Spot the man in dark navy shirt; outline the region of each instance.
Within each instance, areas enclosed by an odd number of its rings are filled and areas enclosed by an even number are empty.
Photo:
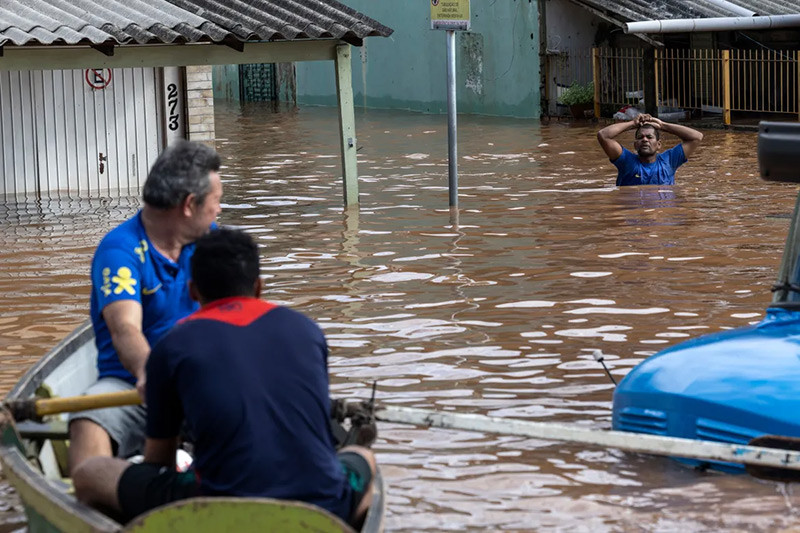
[[[617,186],[636,185],[674,185],[674,174],[678,167],[687,161],[700,144],[703,138],[702,133],[689,127],[665,122],[646,114],[641,114],[631,121],[613,124],[602,129],[597,134],[599,143],[611,161],[618,169]],[[660,132],[672,133],[681,139],[682,143],[660,154],[658,153],[661,148]],[[615,138],[622,133],[631,129],[636,129],[634,146],[636,154],[622,147]]]
[[[304,501],[321,507],[354,525],[362,520],[370,504],[375,462],[372,451],[359,446],[347,446],[337,453],[331,429],[326,340],[320,328],[301,313],[259,299],[261,288],[257,245],[242,231],[221,229],[198,239],[192,261],[189,292],[203,307],[179,323],[154,346],[146,365],[147,426],[144,464],[134,465],[116,458],[90,458],[72,474],[77,497],[84,502],[117,510],[126,520],[164,503],[195,496],[264,497]],[[195,458],[191,471],[177,473],[174,458],[183,422],[194,441]]]

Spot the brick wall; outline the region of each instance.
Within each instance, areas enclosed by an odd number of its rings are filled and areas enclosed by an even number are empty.
[[[188,125],[188,140],[204,142],[213,145],[215,137],[213,91],[212,76],[212,66],[186,66]]]

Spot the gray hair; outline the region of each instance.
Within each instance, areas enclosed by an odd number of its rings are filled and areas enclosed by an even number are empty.
[[[202,204],[211,187],[209,176],[211,171],[218,171],[220,167],[220,159],[215,150],[202,143],[181,140],[169,146],[158,156],[149,173],[143,188],[143,201],[150,206],[161,209],[168,209],[178,206],[191,194],[195,195],[198,204]]]

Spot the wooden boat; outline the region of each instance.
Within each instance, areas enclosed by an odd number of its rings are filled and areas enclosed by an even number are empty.
[[[318,507],[305,503],[259,498],[196,498],[160,507],[124,525],[77,501],[71,492],[71,483],[63,477],[67,465],[66,414],[48,418],[45,423],[27,422],[15,423],[7,411],[0,421],[0,461],[5,475],[18,492],[26,512],[29,532],[164,532],[275,531],[354,532],[351,528],[337,517]],[[25,374],[8,395],[7,400],[20,400],[40,396],[64,397],[80,395],[96,378],[96,352],[91,324],[87,322],[70,334]],[[382,477],[378,471],[372,504],[361,531],[365,533],[383,532],[385,509],[385,497]]]

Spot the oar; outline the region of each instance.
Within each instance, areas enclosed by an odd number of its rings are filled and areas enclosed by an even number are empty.
[[[785,482],[796,481],[800,480],[800,472],[782,467],[771,467],[752,464],[746,464],[746,470],[749,474],[762,479]],[[785,450],[800,451],[800,438],[794,437],[771,435],[764,435],[753,439],[749,443],[750,446],[760,446]]]
[[[754,466],[796,470],[800,470],[800,452],[761,446],[741,445],[618,431],[596,430],[573,426],[470,414],[463,414],[394,406],[383,406],[375,410],[375,419],[382,421],[451,429],[457,429],[505,435],[512,435],[558,441],[564,441],[650,454],[724,462],[743,463]],[[758,473],[759,469],[747,471]]]
[[[382,406],[375,411],[375,418],[380,421],[517,436],[578,443],[644,453],[725,462],[744,463],[749,473],[754,476],[780,480],[796,480],[800,475],[786,470],[800,470],[800,440],[788,437],[766,436],[753,439],[749,445],[741,445],[617,431],[597,430],[557,424],[471,414],[463,414],[394,406]],[[136,390],[61,398],[18,400],[4,403],[18,421],[52,414],[110,407],[140,404],[140,398]]]
[[[141,404],[140,396],[134,388],[128,391],[58,398],[35,398],[5,402],[4,406],[11,412],[16,421],[41,418],[46,415],[112,407]]]

